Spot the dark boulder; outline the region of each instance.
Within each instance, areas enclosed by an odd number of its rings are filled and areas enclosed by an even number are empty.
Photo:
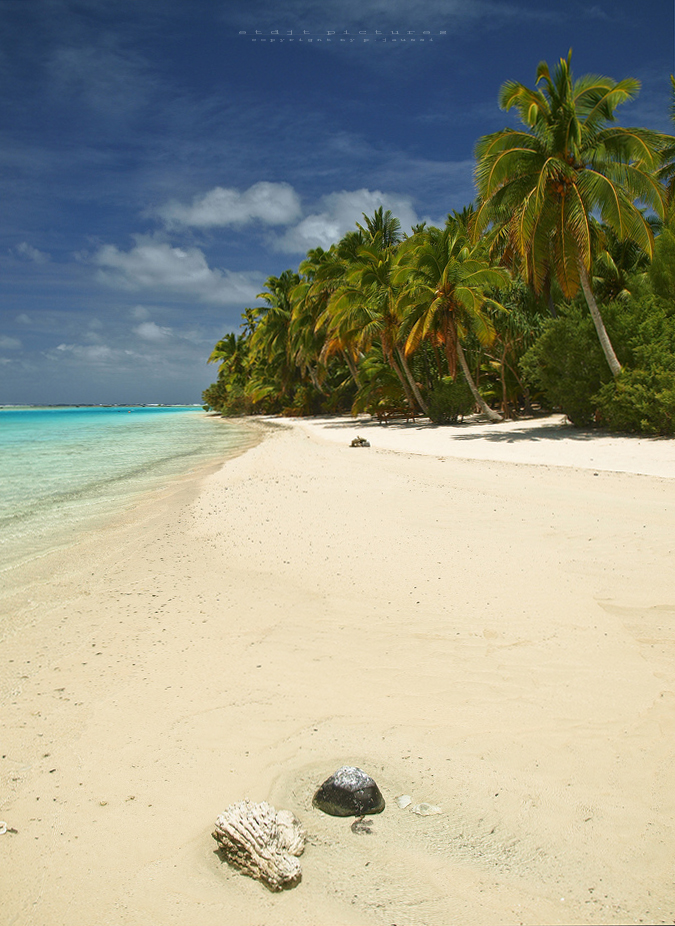
[[[314,796],[313,805],[328,815],[345,817],[379,813],[385,809],[385,801],[375,781],[358,767],[344,766],[323,782]]]

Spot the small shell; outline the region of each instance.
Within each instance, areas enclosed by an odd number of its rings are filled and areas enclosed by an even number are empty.
[[[412,799],[410,795],[404,794],[394,798],[399,808],[403,809],[407,807],[412,803]]]
[[[4,835],[7,831],[7,825],[4,821],[0,821],[0,835]]]
[[[438,814],[442,813],[442,809],[437,806],[431,805],[427,803],[420,803],[411,808],[412,812],[422,816]]]

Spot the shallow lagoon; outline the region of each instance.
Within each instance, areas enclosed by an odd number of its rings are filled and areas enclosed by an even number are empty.
[[[125,406],[119,407],[0,408],[0,569],[5,569],[67,543],[101,519],[131,504],[139,494],[153,490],[211,460],[224,459],[252,443],[251,433],[242,426],[206,416],[200,406],[152,407]]]

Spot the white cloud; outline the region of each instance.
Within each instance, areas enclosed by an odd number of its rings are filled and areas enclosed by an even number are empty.
[[[177,248],[165,243],[139,237],[137,245],[129,251],[123,251],[112,245],[104,245],[90,260],[99,267],[99,279],[110,286],[131,291],[138,290],[160,291],[167,296],[174,295],[181,298],[189,297],[205,303],[220,304],[235,304],[254,300],[261,287],[263,275],[243,272],[234,272],[210,268],[202,251],[197,248]]]
[[[33,323],[29,316],[24,313],[22,313],[15,318],[16,322],[22,324],[29,325]]]
[[[109,347],[105,345],[87,346],[61,343],[55,349],[64,354],[71,354],[86,361],[96,363],[109,362],[115,358],[115,352]]]
[[[282,236],[273,241],[273,245],[276,250],[294,253],[303,253],[312,248],[320,246],[326,249],[339,240],[347,231],[354,230],[357,222],[363,223],[363,214],[372,215],[381,205],[385,210],[390,209],[394,216],[399,219],[403,231],[409,232],[411,227],[419,221],[409,197],[364,189],[336,192],[323,197],[320,204],[321,211],[308,216]]]
[[[15,249],[16,253],[23,258],[27,259],[36,263],[41,264],[47,263],[52,257],[46,252],[41,251],[24,241],[17,245]]]
[[[169,202],[157,211],[168,227],[183,226],[193,226],[205,228],[244,224],[256,220],[272,225],[287,225],[298,219],[301,214],[300,199],[292,186],[286,183],[259,182],[242,192],[232,188],[216,187],[205,194],[194,198],[191,205],[186,206],[175,201]]]
[[[150,317],[150,312],[145,306],[141,305],[137,305],[131,309],[130,314],[135,320],[142,321],[148,320]]]
[[[11,350],[20,349],[22,346],[22,342],[18,339],[6,336],[0,336],[0,349],[7,349]]]
[[[148,341],[160,341],[165,339],[171,335],[172,331],[171,327],[164,327],[157,325],[155,322],[149,321],[141,324],[133,328],[133,331],[141,338]]]

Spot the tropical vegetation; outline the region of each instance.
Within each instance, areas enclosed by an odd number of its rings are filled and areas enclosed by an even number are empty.
[[[515,110],[523,126],[485,135],[476,143],[476,202],[449,214],[443,228],[420,225],[403,235],[398,219],[381,207],[328,249],[312,249],[296,269],[268,278],[258,306],[244,310],[240,333],[228,332],[216,345],[208,361],[218,364],[218,379],[203,393],[204,406],[225,415],[270,414],[370,413],[381,418],[427,416],[438,424],[454,423],[474,410],[495,421],[540,411],[561,410],[575,424],[657,434],[675,434],[675,137],[667,134],[616,124],[616,110],[637,96],[639,81],[590,75],[574,80],[570,54],[551,69],[541,61],[533,88],[508,80],[499,91],[502,110]],[[675,121],[675,78],[672,85]]]

